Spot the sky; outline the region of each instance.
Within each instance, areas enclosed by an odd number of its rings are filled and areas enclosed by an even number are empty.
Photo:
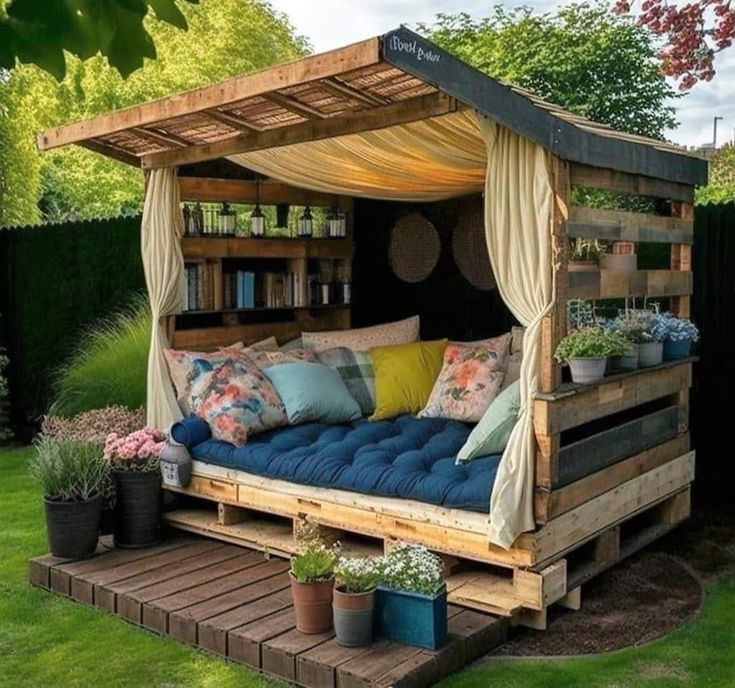
[[[383,33],[402,24],[412,27],[419,22],[429,23],[438,12],[453,13],[464,11],[478,17],[488,13],[493,0],[366,0],[362,2],[331,0],[271,0],[273,6],[288,15],[298,33],[307,37],[317,53]],[[680,124],[678,128],[667,132],[667,138],[682,145],[695,146],[711,143],[713,139],[713,116],[719,116],[724,119],[718,123],[718,144],[733,140],[735,126],[735,46],[718,57],[716,63],[717,75],[712,82],[698,85],[687,95],[675,103]],[[548,0],[518,0],[508,6],[528,5],[542,12],[552,10],[558,3]]]

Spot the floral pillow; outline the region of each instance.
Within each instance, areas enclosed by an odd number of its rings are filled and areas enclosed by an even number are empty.
[[[183,350],[165,349],[164,354],[168,365],[170,376],[176,392],[177,400],[182,412],[186,417],[194,411],[192,400],[192,386],[201,386],[216,367],[230,360],[242,360],[244,356],[244,350],[230,349],[213,352],[196,352]]]
[[[211,371],[194,382],[190,390],[194,412],[209,424],[213,437],[242,447],[251,435],[286,425],[287,419],[285,408],[274,386],[254,363],[245,358],[241,359],[232,358],[213,367]]]
[[[510,333],[478,344],[451,343],[446,347],[442,368],[433,388],[428,402],[424,409],[419,413],[419,417],[438,417],[476,423],[480,420],[491,403],[500,392],[506,369],[510,343]]]

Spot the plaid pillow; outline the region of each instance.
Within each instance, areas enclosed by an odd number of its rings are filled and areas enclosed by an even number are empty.
[[[363,415],[371,415],[375,409],[374,373],[371,359],[368,353],[355,351],[345,347],[338,347],[318,352],[319,361],[337,371],[351,394],[359,404]]]

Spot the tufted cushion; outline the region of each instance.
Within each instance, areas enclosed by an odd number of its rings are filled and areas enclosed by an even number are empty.
[[[487,513],[500,455],[478,458],[465,465],[455,466],[456,454],[466,441],[471,427],[457,421],[431,418],[421,419],[404,416],[391,420],[371,423],[361,419],[349,424],[331,426],[315,423],[278,429],[255,436],[243,447],[237,448],[225,442],[209,439],[191,449],[195,460],[306,485],[341,489],[367,494],[412,499],[443,506]]]

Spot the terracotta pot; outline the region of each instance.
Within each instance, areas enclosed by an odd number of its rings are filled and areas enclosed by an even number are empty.
[[[595,261],[570,261],[567,266],[568,272],[596,272],[600,270],[598,263]]]
[[[362,647],[368,645],[372,641],[373,625],[373,615],[375,590],[361,593],[347,593],[335,587],[333,597],[333,604],[334,626],[337,644],[347,647]]]
[[[601,269],[605,270],[622,271],[635,271],[637,268],[637,254],[603,254],[600,258],[599,264]]]
[[[328,631],[332,628],[333,622],[332,603],[334,583],[334,578],[327,581],[306,583],[299,582],[289,573],[297,630],[306,634],[314,634]]]

